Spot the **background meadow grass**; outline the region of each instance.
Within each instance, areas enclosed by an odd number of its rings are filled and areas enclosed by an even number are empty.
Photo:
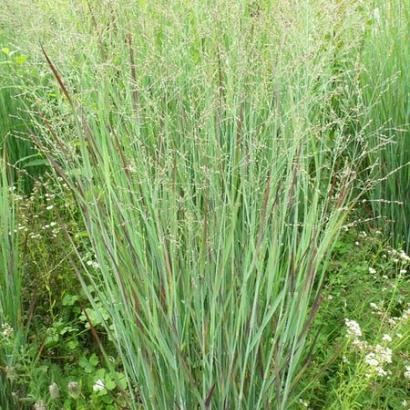
[[[397,243],[404,242],[409,246],[409,219],[410,211],[409,206],[410,178],[409,174],[410,154],[410,144],[409,125],[410,115],[408,102],[409,94],[409,46],[408,37],[410,20],[409,9],[405,2],[378,2],[371,18],[373,23],[367,33],[366,44],[361,55],[361,60],[363,65],[362,76],[362,96],[364,104],[370,108],[366,117],[370,147],[383,146],[384,148],[370,154],[369,159],[375,170],[379,181],[371,192],[373,212],[382,218],[381,225],[388,225],[393,237]]]
[[[1,232],[1,243],[0,252],[1,268],[2,272],[0,284],[1,289],[0,296],[0,323],[2,334],[2,341],[0,345],[2,372],[9,376],[16,361],[16,354],[24,340],[25,333],[23,319],[23,313],[21,307],[21,293],[22,283],[21,268],[19,264],[18,245],[18,229],[15,233],[16,226],[15,209],[9,189],[7,170],[4,159],[2,162],[1,189],[1,216],[0,220]],[[0,379],[0,401],[2,408],[7,409],[11,400],[12,391],[8,378],[3,376]],[[13,341],[11,344],[9,338],[13,334]]]
[[[8,79],[1,91],[3,170],[20,164],[28,172],[20,185],[28,194],[47,160],[58,189],[52,196],[30,195],[30,205],[43,223],[29,232],[45,256],[44,270],[53,272],[60,267],[83,288],[46,274],[42,279],[51,308],[34,307],[49,320],[47,338],[25,356],[31,372],[45,362],[44,351],[60,352],[64,364],[45,385],[68,380],[78,366],[89,370],[90,378],[77,386],[71,384],[58,397],[20,382],[13,404],[34,403],[55,408],[65,396],[64,408],[81,408],[92,402],[96,408],[275,408],[300,408],[301,381],[310,365],[318,337],[310,332],[323,300],[323,288],[335,280],[328,274],[331,253],[346,219],[395,219],[386,233],[396,245],[406,240],[408,172],[405,135],[407,104],[405,84],[406,53],[400,46],[410,19],[397,1],[385,6],[355,1],[167,2],[91,2],[5,1],[0,23],[10,39],[0,67]],[[33,279],[39,267],[35,257],[15,268],[16,278],[23,266]],[[70,334],[71,354],[55,345]],[[49,239],[58,246],[57,258],[48,256]],[[319,399],[329,408],[337,408],[337,398]],[[388,44],[394,44],[387,60],[373,58],[384,53]],[[88,351],[78,365],[71,353]],[[15,182],[4,175],[4,193]],[[19,223],[4,210],[7,225]],[[105,387],[94,389],[97,372]],[[368,200],[372,207],[358,207],[358,199]],[[11,246],[4,226],[2,244]],[[401,105],[391,102],[400,89]],[[66,298],[62,305],[55,305],[58,294]],[[9,391],[2,387],[4,408]],[[17,256],[18,239],[12,241]],[[1,202],[9,210],[6,195]],[[110,360],[116,350],[119,361]],[[77,336],[86,332],[90,339]]]

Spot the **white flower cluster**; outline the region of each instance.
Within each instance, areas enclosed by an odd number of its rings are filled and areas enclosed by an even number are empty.
[[[370,344],[366,341],[361,339],[362,332],[358,323],[353,320],[345,319],[345,323],[347,328],[347,335],[352,341],[352,346],[365,354],[364,360],[369,366],[369,371],[367,375],[369,377],[375,374],[375,375],[383,377],[391,374],[392,373],[384,368],[385,365],[392,363],[392,351],[389,347],[378,344],[374,346]],[[382,338],[384,344],[392,343],[392,337],[388,334],[384,334]],[[379,307],[375,304],[374,309]]]
[[[410,304],[408,304],[406,311],[405,309],[402,315],[401,319],[405,321],[409,319],[410,319]]]
[[[410,380],[410,365],[406,365],[405,368],[404,376],[405,378]]]
[[[383,365],[392,363],[392,352],[390,348],[381,346],[382,345],[376,345],[373,352],[368,353],[365,358],[365,360],[374,370],[378,376],[388,376],[392,372],[384,370]]]
[[[305,400],[301,399],[299,399],[299,403],[300,403],[302,407],[307,408],[309,408],[309,402]]]
[[[382,309],[375,303],[373,302],[370,303],[370,308],[375,311],[378,312]]]
[[[97,392],[105,389],[105,385],[103,380],[102,379],[98,379],[93,386],[93,391]]]
[[[388,250],[388,254],[392,256],[393,256],[393,261],[397,263],[401,261],[400,260],[404,263],[410,263],[410,256],[406,254],[407,253],[403,250],[399,250],[391,249],[393,250]]]
[[[55,400],[59,398],[60,396],[60,390],[58,386],[54,381],[50,386],[49,384],[49,392],[51,399]]]
[[[3,323],[1,333],[2,337],[7,339],[11,337],[13,333],[13,328],[7,323]]]
[[[362,334],[360,326],[357,322],[353,320],[345,319],[345,324],[347,328],[347,330],[348,336],[354,338],[352,339],[356,339],[362,336]]]
[[[46,404],[41,400],[35,403],[33,408],[35,409],[33,410],[47,410]]]
[[[383,300],[379,304],[372,302],[369,305],[373,313],[381,317],[383,321],[387,321],[388,324],[393,327],[397,326],[401,323],[406,321],[410,319],[410,304],[409,302],[400,317],[396,316],[389,316],[389,314],[383,307]],[[405,300],[399,298],[400,303]]]
[[[410,319],[410,303],[406,305],[408,306],[407,307],[403,312],[401,317],[391,317],[387,319],[388,324],[392,326],[396,326],[401,322],[405,322]]]
[[[391,371],[386,371],[383,367],[383,365],[392,363],[392,351],[390,348],[379,345],[376,345],[373,351],[369,352],[365,357],[366,363],[375,371],[378,376],[387,376]]]
[[[100,265],[94,260],[89,260],[86,262],[87,266],[91,267],[95,269],[99,269],[100,267]]]

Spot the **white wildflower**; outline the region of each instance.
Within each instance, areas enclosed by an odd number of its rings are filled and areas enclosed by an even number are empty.
[[[377,360],[376,355],[374,352],[369,352],[365,357],[365,359],[366,363],[373,367],[377,367],[379,365],[379,361]]]
[[[98,379],[93,386],[93,391],[98,392],[96,391],[101,391],[105,389],[105,385],[103,380],[102,379]]]
[[[8,323],[4,323],[2,326],[2,330],[1,333],[4,338],[9,338],[11,337],[13,333],[13,329]]]
[[[87,266],[93,267],[94,269],[98,269],[100,267],[98,263],[97,262],[93,260],[90,260],[86,262]]]
[[[352,342],[352,345],[362,351],[367,351],[369,349],[369,345],[366,341],[358,339],[354,339]]]
[[[405,310],[402,315],[402,319],[405,320],[409,319],[410,317],[410,308],[409,308]]]
[[[366,354],[365,358],[365,362],[370,366],[372,370],[367,374],[368,378],[375,374],[378,376],[383,377],[388,376],[391,372],[382,368],[384,364],[392,362],[392,352],[390,348],[384,347],[380,345],[376,345],[370,352]]]
[[[53,208],[54,206],[53,205],[49,205],[45,208],[48,210],[54,209]]]
[[[388,375],[388,372],[381,367],[377,367],[376,370],[377,375],[383,377]]]
[[[360,326],[357,322],[353,320],[345,319],[345,324],[347,328],[347,332],[349,336],[357,337],[361,337],[362,336],[362,332]]]
[[[42,400],[39,401],[34,404],[34,410],[46,410],[47,408],[45,404]]]
[[[405,378],[410,380],[410,365],[406,365],[405,367],[404,376]]]
[[[59,398],[60,396],[60,391],[58,385],[54,382],[50,385],[49,386],[49,391],[51,399],[53,399],[54,400]]]
[[[376,274],[376,270],[374,268],[370,267],[369,268],[369,273],[372,274]]]
[[[390,342],[392,341],[392,337],[390,335],[386,334],[384,334],[382,340],[386,342]]]
[[[392,351],[390,348],[381,346],[382,345],[376,345],[375,350],[381,362],[390,363],[392,363]]]
[[[308,408],[309,406],[309,402],[308,402],[304,400],[300,399],[299,401],[302,406]]]
[[[410,258],[409,255],[408,255],[402,250],[400,250],[399,255],[402,260],[406,262],[410,262]]]

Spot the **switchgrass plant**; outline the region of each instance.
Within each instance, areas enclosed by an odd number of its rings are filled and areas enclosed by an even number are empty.
[[[111,319],[107,329],[116,344],[125,370],[134,408],[158,409],[181,408],[289,408],[295,396],[297,384],[309,362],[308,331],[321,303],[321,291],[330,250],[352,202],[351,190],[355,177],[351,162],[357,160],[355,148],[359,135],[346,133],[352,119],[350,95],[342,91],[343,77],[352,75],[349,55],[361,33],[353,18],[356,2],[288,1],[250,3],[219,1],[207,5],[201,2],[107,2],[106,8],[94,8],[92,3],[80,3],[71,10],[62,4],[61,14],[46,1],[37,1],[47,19],[53,17],[53,28],[39,27],[39,40],[43,40],[42,57],[59,86],[62,95],[52,99],[40,98],[33,119],[37,125],[33,138],[59,176],[70,186],[76,197],[96,256],[77,271],[85,286],[90,283]],[[335,69],[339,59],[344,60],[345,73]],[[27,28],[43,16],[35,13]],[[53,32],[65,43],[52,42]]]
[[[406,1],[369,1],[369,21],[361,55],[363,70],[361,76],[362,95],[364,104],[369,107],[363,119],[366,123],[369,148],[369,162],[375,172],[376,179],[380,179],[371,192],[371,204],[374,213],[383,217],[381,220],[384,227],[388,228],[396,245],[405,242],[408,250],[410,245],[410,142],[409,124],[410,120],[409,98],[410,86],[410,45],[408,39],[410,27],[410,11]],[[383,148],[374,150],[375,146]]]

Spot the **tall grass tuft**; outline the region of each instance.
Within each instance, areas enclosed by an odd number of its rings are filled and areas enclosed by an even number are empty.
[[[28,96],[27,87],[33,80],[37,81],[35,67],[28,64],[28,56],[12,45],[7,36],[2,33],[0,25],[0,150],[1,154],[9,165],[9,171],[15,181],[19,176],[19,185],[22,190],[27,193],[32,189],[33,179],[40,175],[44,170],[45,161],[41,158],[39,153],[35,149],[29,137],[32,130],[29,111],[32,101]]]
[[[351,187],[355,178],[349,146],[359,136],[346,134],[352,120],[350,96],[343,92],[343,76],[354,76],[350,53],[355,44],[349,39],[359,37],[350,17],[356,3],[313,1],[241,2],[219,1],[212,4],[174,1],[132,4],[120,1],[107,3],[107,8],[80,7],[53,17],[55,29],[67,45],[63,53],[48,31],[40,32],[43,57],[62,94],[51,101],[41,99],[35,113],[38,126],[33,140],[76,195],[95,253],[95,262],[83,265],[79,273],[84,283],[90,283],[109,314],[113,327],[107,324],[124,364],[135,408],[157,409],[228,408],[288,408],[294,398],[298,381],[309,361],[308,331],[322,300],[320,291],[326,275],[326,260],[351,205]],[[343,71],[335,69],[340,63],[347,68]]]
[[[410,9],[405,1],[374,1],[369,9],[370,18],[361,56],[363,67],[361,78],[362,93],[364,105],[368,107],[368,114],[363,119],[366,124],[369,146],[369,161],[379,181],[372,190],[371,203],[374,214],[383,216],[382,224],[388,227],[396,244],[406,242],[409,250],[410,242],[410,131],[410,106],[409,102],[410,88],[410,45],[408,37],[410,28]],[[374,150],[375,146],[383,148]]]
[[[24,330],[21,307],[21,297],[22,275],[21,267],[19,263],[18,246],[18,229],[16,221],[15,210],[12,192],[9,185],[10,175],[8,168],[3,158],[0,163],[0,268],[0,408],[6,410],[15,409],[17,405],[14,401],[12,391],[13,382],[15,375],[15,371],[16,359],[19,355],[19,350],[24,338]]]

